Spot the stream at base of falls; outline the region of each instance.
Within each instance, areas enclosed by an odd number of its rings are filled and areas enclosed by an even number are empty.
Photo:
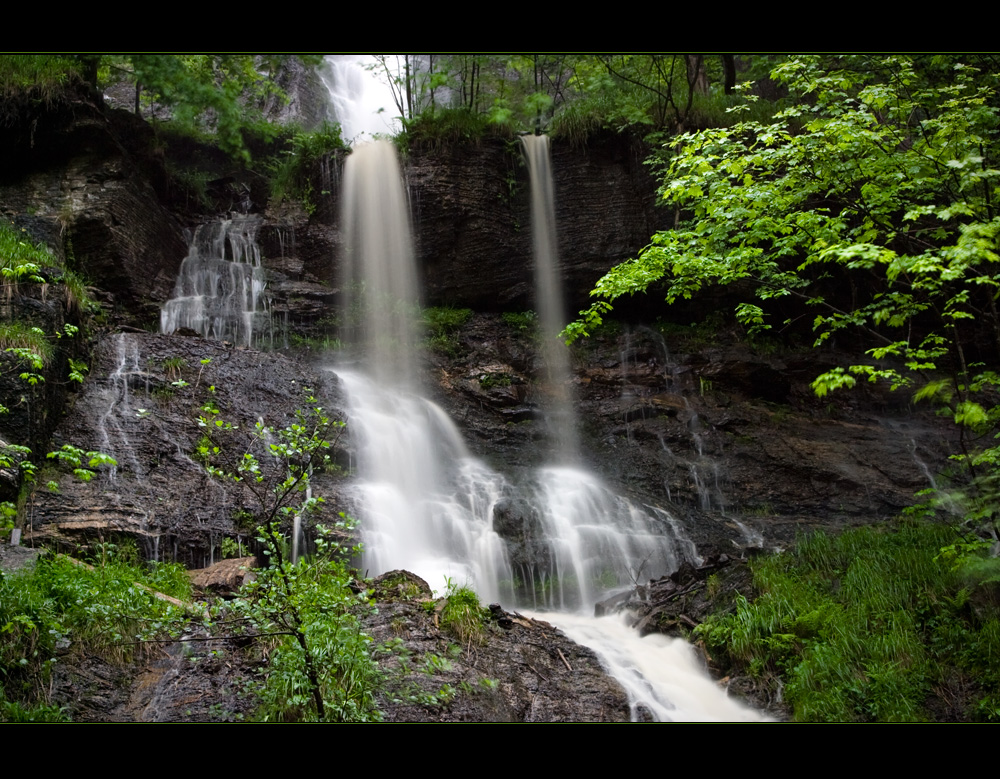
[[[522,612],[527,616],[545,620],[562,630],[570,639],[591,649],[598,654],[604,667],[625,689],[629,698],[633,721],[689,722],[736,721],[769,721],[766,716],[743,705],[729,696],[707,674],[701,665],[693,647],[685,640],[655,634],[644,637],[627,624],[624,614],[599,618],[579,614]]]

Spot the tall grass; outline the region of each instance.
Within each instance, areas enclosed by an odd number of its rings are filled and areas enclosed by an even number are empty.
[[[132,549],[107,546],[102,548],[92,567],[83,566],[61,556],[40,559],[32,571],[12,575],[0,574],[0,700],[17,701],[30,705],[47,702],[48,680],[57,650],[97,655],[110,662],[127,662],[143,652],[146,645],[138,642],[160,631],[166,623],[184,616],[176,607],[155,597],[150,589],[182,599],[190,598],[190,583],[182,567],[171,564],[141,565]]]
[[[79,74],[79,62],[70,57],[54,55],[34,54],[8,54],[0,57],[0,96],[7,98],[12,96],[24,94],[45,100],[52,100],[71,78]]]
[[[708,621],[697,630],[718,653],[765,685],[776,689],[780,683],[798,721],[916,721],[929,717],[925,706],[944,682],[947,673],[956,669],[980,687],[979,710],[967,713],[970,718],[987,717],[1000,689],[1000,667],[983,662],[983,656],[1000,656],[1000,630],[995,615],[983,619],[968,608],[969,592],[939,558],[941,548],[954,540],[954,532],[944,526],[905,524],[891,532],[870,527],[846,531],[836,538],[819,533],[800,539],[794,550],[753,564],[755,600],[738,597],[734,613]]]
[[[39,370],[43,367],[50,365],[55,354],[55,348],[53,344],[40,329],[18,321],[0,321],[0,351],[10,351],[26,362],[30,362],[35,370]]]

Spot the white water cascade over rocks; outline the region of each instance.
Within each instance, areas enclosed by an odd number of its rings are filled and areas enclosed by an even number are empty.
[[[239,216],[200,226],[195,230],[175,285],[173,296],[161,310],[161,332],[169,334],[181,328],[190,328],[209,338],[231,341],[239,345],[269,345],[272,337],[270,314],[265,293],[265,275],[261,263],[261,254],[256,239],[261,219],[252,216]]]
[[[342,311],[344,339],[360,347],[360,360],[334,368],[347,397],[349,429],[357,451],[356,497],[365,544],[364,566],[370,576],[397,568],[411,570],[440,591],[449,582],[473,587],[484,600],[548,610],[544,618],[560,625],[560,615],[572,615],[572,635],[606,656],[606,664],[630,692],[636,716],[670,719],[755,718],[733,702],[688,661],[680,666],[671,654],[672,639],[644,640],[615,621],[590,618],[596,601],[632,584],[640,576],[661,576],[676,570],[682,561],[700,562],[693,544],[685,539],[681,522],[665,509],[636,504],[608,489],[598,477],[579,467],[568,358],[561,343],[546,347],[545,394],[553,400],[544,407],[553,453],[550,464],[515,482],[473,457],[447,413],[426,398],[417,371],[419,293],[416,282],[407,203],[393,146],[382,142],[357,147],[347,160],[343,196],[347,303]],[[547,144],[532,138],[526,142],[533,176],[549,175],[538,196],[548,199],[535,211],[534,228],[549,232],[534,241],[543,266],[538,269],[540,317],[551,342],[562,325]],[[665,664],[674,670],[669,685],[641,669]],[[687,677],[695,691],[671,688]]]

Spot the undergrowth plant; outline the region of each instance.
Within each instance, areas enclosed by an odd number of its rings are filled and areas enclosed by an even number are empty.
[[[310,132],[293,127],[285,141],[283,151],[268,165],[271,187],[271,196],[275,203],[296,201],[301,203],[309,215],[314,213],[321,198],[331,195],[332,181],[335,177],[331,172],[331,166],[338,164],[333,158],[338,153],[345,153],[348,148],[342,139],[340,125],[336,123],[326,123],[320,129]],[[312,181],[320,173],[324,188],[317,192]]]
[[[906,522],[893,531],[870,527],[848,530],[836,538],[820,533],[800,539],[794,550],[753,562],[755,600],[738,595],[733,613],[708,620],[695,631],[719,662],[746,673],[776,694],[780,686],[798,721],[917,721],[931,718],[928,702],[953,698],[952,687],[974,687],[973,710],[963,713],[969,719],[997,719],[1000,689],[1000,626],[994,613],[970,609],[971,590],[956,571],[950,570],[940,551],[956,534],[946,526]]]
[[[456,637],[463,646],[485,644],[489,611],[481,605],[477,594],[467,586],[458,586],[450,577],[447,581],[446,601],[441,614],[441,625]]]
[[[187,620],[182,609],[153,595],[156,591],[185,601],[190,598],[190,581],[181,565],[162,563],[141,564],[134,546],[103,544],[95,548],[92,564],[84,564],[60,555],[39,558],[32,570],[13,574],[0,573],[0,700],[7,699],[1,715],[9,720],[56,714],[49,706],[50,676],[58,652],[98,657],[109,663],[124,664],[147,652],[152,645],[144,642]]]
[[[423,321],[428,338],[428,345],[437,351],[451,355],[457,354],[458,344],[455,333],[470,320],[473,314],[472,309],[444,306],[424,309],[422,313]]]
[[[78,335],[79,327],[69,322],[64,323],[59,331],[49,334],[31,323],[11,318],[11,303],[15,296],[21,294],[25,285],[38,290],[44,300],[48,283],[61,282],[65,289],[66,307],[70,313],[82,314],[91,308],[92,302],[81,279],[70,271],[63,271],[61,276],[49,273],[49,282],[40,274],[56,260],[45,245],[31,241],[25,230],[0,220],[0,316],[4,317],[0,324],[0,374],[16,373],[19,379],[29,386],[36,386],[46,381],[45,372],[56,360],[56,342]],[[3,443],[0,447],[0,467],[21,472],[23,482],[30,482],[36,470],[30,448],[14,443]],[[64,462],[73,455],[76,459],[74,473],[87,481],[94,468],[115,464],[112,458],[99,452],[83,453],[71,445],[48,455]],[[0,505],[0,533],[13,528],[17,517],[17,506],[11,501],[2,501]],[[81,361],[68,357],[68,382],[82,383],[89,368]],[[0,404],[0,415],[10,410]]]
[[[371,640],[361,629],[356,612],[367,607],[367,599],[353,593],[346,558],[360,552],[359,546],[344,550],[324,525],[317,526],[316,554],[306,560],[291,560],[286,533],[297,517],[304,521],[324,500],[311,494],[310,483],[313,470],[333,468],[329,452],[345,423],[330,419],[318,405],[297,413],[294,421],[281,429],[260,422],[247,434],[222,418],[220,408],[210,399],[198,421],[204,435],[201,459],[212,476],[242,484],[251,497],[247,509],[257,529],[257,542],[267,562],[229,608],[246,625],[248,635],[261,641],[266,655],[266,683],[260,691],[261,719],[272,721],[354,722],[380,719],[374,699],[380,676],[369,649]],[[337,528],[344,534],[353,523],[342,513]]]

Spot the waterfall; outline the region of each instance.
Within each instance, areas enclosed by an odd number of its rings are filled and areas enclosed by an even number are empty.
[[[138,346],[134,336],[122,333],[113,336],[116,359],[116,369],[108,375],[106,391],[107,405],[97,422],[97,428],[100,438],[100,450],[114,457],[118,465],[109,469],[108,478],[111,482],[117,481],[119,468],[126,467],[132,472],[137,480],[141,481],[146,475],[137,458],[135,448],[130,440],[129,431],[136,423],[137,410],[133,410],[130,383],[138,378],[147,381],[147,375],[140,369]]]
[[[684,560],[700,563],[693,544],[685,538],[680,521],[664,509],[636,504],[608,489],[597,477],[573,464],[579,453],[569,387],[569,362],[565,347],[556,340],[562,316],[554,242],[550,174],[540,219],[541,229],[540,306],[545,310],[547,339],[560,348],[546,348],[546,361],[554,363],[543,383],[556,453],[553,464],[515,483],[472,456],[454,423],[441,408],[423,397],[418,376],[417,288],[407,204],[394,148],[385,142],[358,147],[346,160],[343,195],[345,242],[341,339],[360,348],[362,357],[350,365],[333,367],[345,394],[357,465],[352,507],[361,521],[365,549],[362,564],[369,576],[400,567],[414,572],[441,590],[447,581],[471,585],[487,602],[499,599],[528,606],[593,614],[594,602],[640,578],[670,573]],[[629,672],[632,698],[658,718],[694,718],[669,687],[649,694],[651,683],[643,673]],[[676,674],[690,676],[717,699],[726,697],[700,674],[685,668]],[[607,634],[614,622],[586,617],[587,635]],[[665,640],[641,645],[658,662],[668,662],[657,649]],[[619,640],[587,638],[586,642],[602,652]],[[547,147],[533,171],[547,168]],[[733,719],[735,704],[720,717]],[[559,615],[545,617],[559,625]]]
[[[571,462],[578,459],[579,447],[568,349],[559,336],[566,323],[566,314],[559,275],[559,263],[556,242],[554,191],[549,149],[549,140],[547,136],[526,135],[521,138],[528,166],[531,188],[531,219],[536,287],[536,302],[538,309],[541,334],[543,364],[546,374],[543,389],[547,425],[560,462]]]
[[[344,176],[342,226],[345,236],[344,276],[345,304],[341,330],[343,342],[362,346],[369,372],[380,382],[400,388],[415,389],[415,355],[419,338],[419,299],[408,205],[394,146],[387,142],[382,141],[358,146],[346,160]]]
[[[271,321],[265,291],[266,281],[256,237],[261,221],[257,216],[241,216],[200,226],[195,230],[176,282],[173,295],[161,312],[161,333],[171,333],[182,327],[192,328],[207,338],[231,341],[240,345],[261,345],[271,338]]]
[[[378,60],[369,55],[329,55],[324,58],[324,65],[319,71],[320,77],[327,90],[333,119],[341,125],[342,137],[349,143],[353,144],[359,141],[370,141],[375,136],[399,132],[400,127],[397,119],[393,118],[397,112],[391,90],[380,79]]]
[[[357,443],[359,480],[356,487],[366,546],[363,563],[372,573],[406,567],[440,588],[445,579],[480,584],[483,597],[499,597],[499,581],[509,579],[501,540],[491,527],[492,509],[503,490],[503,479],[470,456],[454,424],[438,406],[421,397],[416,365],[419,336],[419,301],[408,207],[394,147],[385,141],[357,146],[345,163],[342,222],[345,238],[342,287],[345,291],[341,339],[362,348],[362,370],[336,370],[347,396],[352,439]]]

